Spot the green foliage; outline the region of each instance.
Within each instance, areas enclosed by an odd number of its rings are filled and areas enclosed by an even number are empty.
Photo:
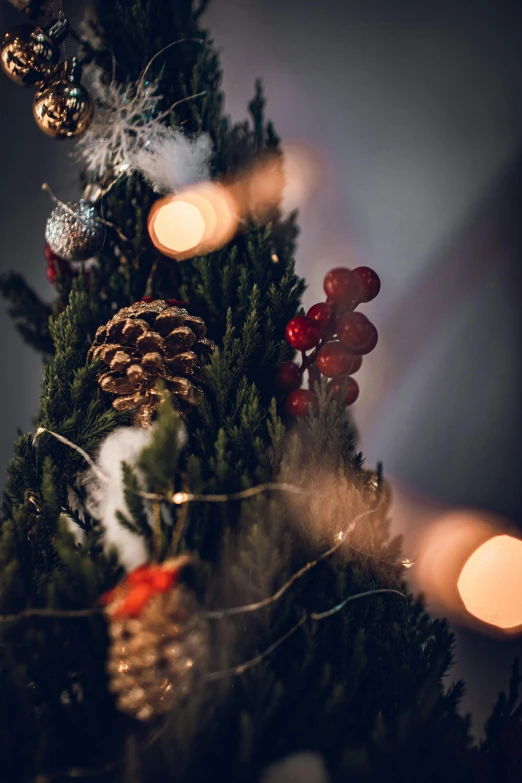
[[[158,732],[137,726],[116,711],[106,681],[107,630],[103,617],[0,619],[0,767],[4,780],[104,779],[112,781],[258,781],[265,766],[290,753],[309,748],[323,754],[333,779],[360,783],[379,780],[468,781],[472,764],[467,721],[457,714],[462,684],[444,690],[441,680],[451,663],[453,639],[445,623],[430,618],[408,590],[400,571],[400,541],[389,539],[389,520],[383,507],[366,516],[349,538],[355,547],[372,551],[369,557],[346,546],[305,573],[280,600],[257,611],[211,623],[210,670],[225,670],[263,653],[309,613],[327,611],[349,596],[383,587],[402,591],[407,597],[383,594],[354,601],[325,621],[308,620],[269,656],[240,675],[196,688],[182,709],[167,717]],[[191,313],[203,317],[217,349],[200,371],[206,399],[183,425],[167,398],[136,468],[122,462],[124,505],[116,515],[122,526],[145,538],[152,557],[160,560],[184,551],[195,557],[197,587],[206,609],[239,605],[267,597],[309,561],[331,546],[332,536],[360,511],[364,475],[351,422],[321,386],[318,411],[288,428],[274,396],[274,375],[279,363],[293,355],[283,337],[287,321],[298,311],[305,284],[295,274],[293,256],[297,230],[294,215],[266,226],[250,223],[221,250],[178,264],[159,256],[147,237],[146,216],[156,196],[138,175],[119,181],[104,198],[104,215],[128,237],[124,243],[110,229],[91,278],[64,275],[58,279],[56,303],[49,309],[16,274],[4,280],[2,289],[21,334],[46,357],[37,427],[65,436],[93,457],[105,435],[130,422],[129,415],[116,412],[96,381],[99,368],[85,359],[97,328],[122,307],[143,297],[148,284],[154,296],[188,299]],[[65,609],[95,608],[99,597],[122,577],[116,557],[103,554],[100,526],[84,510],[83,457],[44,431],[36,438],[23,434],[15,445],[0,528],[0,613],[11,614],[33,607]],[[152,56],[174,41],[181,41],[154,60],[147,78],[159,81],[163,109],[203,91],[205,96],[178,103],[167,119],[189,132],[206,131],[213,142],[212,175],[221,179],[250,164],[259,154],[278,154],[279,140],[264,114],[264,96],[257,83],[248,121],[234,125],[223,115],[218,58],[201,20],[206,0],[96,0],[96,32],[104,43],[103,51],[81,42],[81,58],[99,62],[108,80],[137,81]],[[183,506],[140,497],[141,490],[169,499],[174,492],[229,493],[280,478],[317,491],[307,500],[272,492],[245,500],[214,504],[195,501]],[[502,721],[520,722],[518,668],[514,670],[509,696],[499,699],[482,753],[501,766],[499,738]]]
[[[38,351],[45,355],[52,354],[53,345],[49,330],[48,324],[52,309],[41,300],[20,274],[11,272],[0,278],[0,294],[9,301],[8,311],[16,327],[25,341]]]

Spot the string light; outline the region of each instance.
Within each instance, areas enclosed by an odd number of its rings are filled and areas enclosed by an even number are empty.
[[[179,506],[194,502],[223,503],[247,499],[271,491],[277,491],[304,496],[317,494],[315,490],[311,490],[295,485],[283,482],[267,482],[230,494],[197,494],[180,491],[168,496],[134,489],[133,494],[154,502],[166,502]],[[360,554],[371,558],[381,563],[395,566],[399,565],[408,569],[412,567],[415,562],[407,558],[399,562],[378,558],[370,552],[359,549],[344,539],[353,531],[357,522],[366,516],[374,514],[379,510],[382,499],[375,508],[364,511],[353,519],[347,528],[335,534],[336,544],[319,558],[320,559],[334,553],[342,544]],[[33,445],[40,434],[47,433],[77,452],[83,457],[98,478],[104,482],[110,482],[110,478],[103,473],[89,455],[81,448],[65,437],[41,426],[36,432],[33,438]]]

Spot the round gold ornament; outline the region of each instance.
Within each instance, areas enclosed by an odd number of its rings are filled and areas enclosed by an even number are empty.
[[[67,35],[68,23],[64,18],[53,21],[47,29],[31,24],[21,24],[4,35],[0,48],[0,60],[2,69],[7,76],[20,86],[40,87],[53,76],[60,59],[59,44]]]
[[[33,115],[38,125],[43,132],[56,139],[74,138],[82,134],[90,125],[93,115],[93,102],[87,90],[80,84],[81,74],[81,66],[75,57],[67,59],[61,68],[57,70],[51,81],[45,85],[36,93],[33,103]]]

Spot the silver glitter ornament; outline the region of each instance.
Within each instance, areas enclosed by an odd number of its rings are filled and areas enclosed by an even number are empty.
[[[99,216],[96,206],[87,199],[80,199],[79,201],[57,206],[52,212],[46,224],[45,238],[52,251],[61,258],[67,261],[80,261],[88,259],[100,251],[103,245],[106,229]]]

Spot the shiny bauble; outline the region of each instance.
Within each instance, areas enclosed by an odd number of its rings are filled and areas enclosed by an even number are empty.
[[[51,81],[45,85],[36,93],[33,103],[33,114],[37,124],[43,132],[52,137],[58,139],[74,138],[86,131],[92,121],[93,113],[93,102],[87,90],[80,84],[81,74],[81,67],[76,58],[69,58],[57,72]]]
[[[40,87],[53,76],[60,59],[59,44],[67,35],[68,24],[65,19],[53,20],[47,29],[31,24],[23,24],[16,27],[4,36],[0,48],[0,63],[5,74],[19,86]]]
[[[45,238],[52,252],[65,261],[81,261],[90,258],[102,249],[106,228],[100,220],[96,207],[89,201],[81,198],[79,201],[57,206],[50,215],[46,225]]]

